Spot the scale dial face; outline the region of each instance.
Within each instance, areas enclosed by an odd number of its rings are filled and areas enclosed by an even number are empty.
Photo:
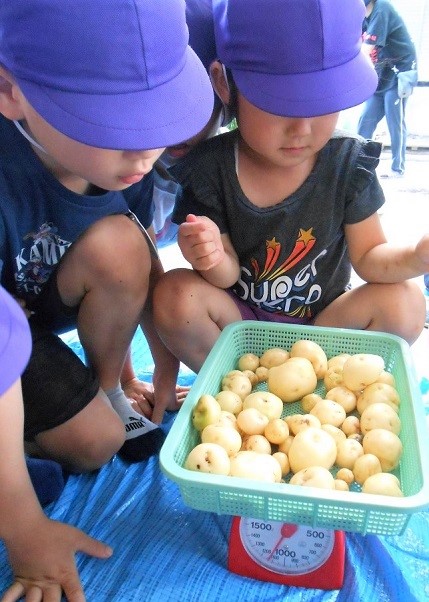
[[[335,530],[318,528],[274,521],[265,521],[242,517],[240,521],[239,533],[244,549],[255,562],[270,571],[284,575],[302,575],[316,570],[328,560],[332,553],[335,541]]]

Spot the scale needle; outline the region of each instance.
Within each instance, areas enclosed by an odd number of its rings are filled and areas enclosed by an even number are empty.
[[[297,530],[298,530],[298,526],[294,524],[284,523],[281,528],[281,534],[279,539],[275,545],[267,559],[270,560],[277,550],[284,539],[287,538],[292,537]]]

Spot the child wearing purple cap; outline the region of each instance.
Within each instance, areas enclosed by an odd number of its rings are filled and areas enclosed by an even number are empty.
[[[386,242],[377,212],[385,200],[375,172],[381,148],[379,144],[335,130],[339,111],[359,104],[372,95],[377,85],[376,73],[361,48],[361,28],[365,4],[360,0],[348,0],[346,11],[341,0],[213,0],[214,22],[219,62],[212,65],[212,80],[221,99],[236,110],[238,129],[202,143],[171,171],[182,187],[172,219],[180,224],[178,240],[183,254],[194,270],[180,269],[167,272],[157,285],[154,298],[155,321],[162,337],[174,354],[197,372],[224,327],[237,320],[250,319],[392,332],[412,343],[424,328],[425,306],[421,290],[411,279],[427,271],[429,264],[429,234],[414,247],[401,248]],[[365,283],[350,290],[351,267]]]
[[[54,459],[72,471],[96,470],[117,452],[128,461],[141,461],[158,452],[165,436],[160,426],[165,409],[177,409],[176,378],[179,363],[158,338],[152,319],[152,290],[163,269],[152,243],[152,167],[165,147],[190,138],[206,126],[213,108],[213,90],[204,66],[189,46],[184,0],[115,0],[105,1],[16,0],[0,3],[0,264],[2,285],[27,307],[33,343],[31,358],[21,378],[25,410],[24,438],[31,453]],[[153,390],[135,381],[129,351],[134,332],[140,324],[146,336],[155,362]],[[76,326],[87,360],[85,366],[58,335]],[[136,411],[124,391],[131,397],[139,390],[147,417]]]
[[[49,519],[41,508],[27,470],[23,448],[23,404],[20,377],[29,359],[31,348],[31,336],[26,316],[15,300],[0,285],[0,422],[2,434],[0,438],[0,536],[5,542],[12,567],[21,580],[15,582],[2,600],[17,600],[26,593],[34,595],[45,594],[48,590],[60,600],[62,588],[71,601],[81,589],[72,558],[77,550],[101,558],[108,558],[112,552],[110,547],[86,535],[74,527]]]

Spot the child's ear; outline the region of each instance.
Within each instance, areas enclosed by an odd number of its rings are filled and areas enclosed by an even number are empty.
[[[7,118],[13,120],[19,120],[23,118],[23,110],[22,112],[19,89],[14,79],[6,69],[0,65],[0,113],[2,114]]]
[[[216,93],[224,105],[224,106],[228,106],[230,102],[231,98],[231,94],[224,66],[218,61],[211,62],[209,69],[209,73],[213,88]]]

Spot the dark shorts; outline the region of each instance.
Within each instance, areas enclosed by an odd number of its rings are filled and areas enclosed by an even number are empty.
[[[236,294],[231,291],[227,291],[230,296],[238,308],[240,312],[242,320],[253,320],[274,322],[278,323],[299,324],[311,324],[312,320],[305,318],[296,318],[282,314],[269,312],[258,307],[247,303],[240,299]]]
[[[32,351],[29,362],[22,376],[22,385],[25,417],[24,426],[24,439],[29,442],[40,432],[59,426],[80,412],[97,394],[99,387],[98,380],[93,370],[87,367],[62,339],[56,333],[69,331],[75,327],[78,308],[70,308],[62,303],[56,284],[56,272],[53,273],[36,302],[31,308],[35,312],[29,321],[32,337]]]

